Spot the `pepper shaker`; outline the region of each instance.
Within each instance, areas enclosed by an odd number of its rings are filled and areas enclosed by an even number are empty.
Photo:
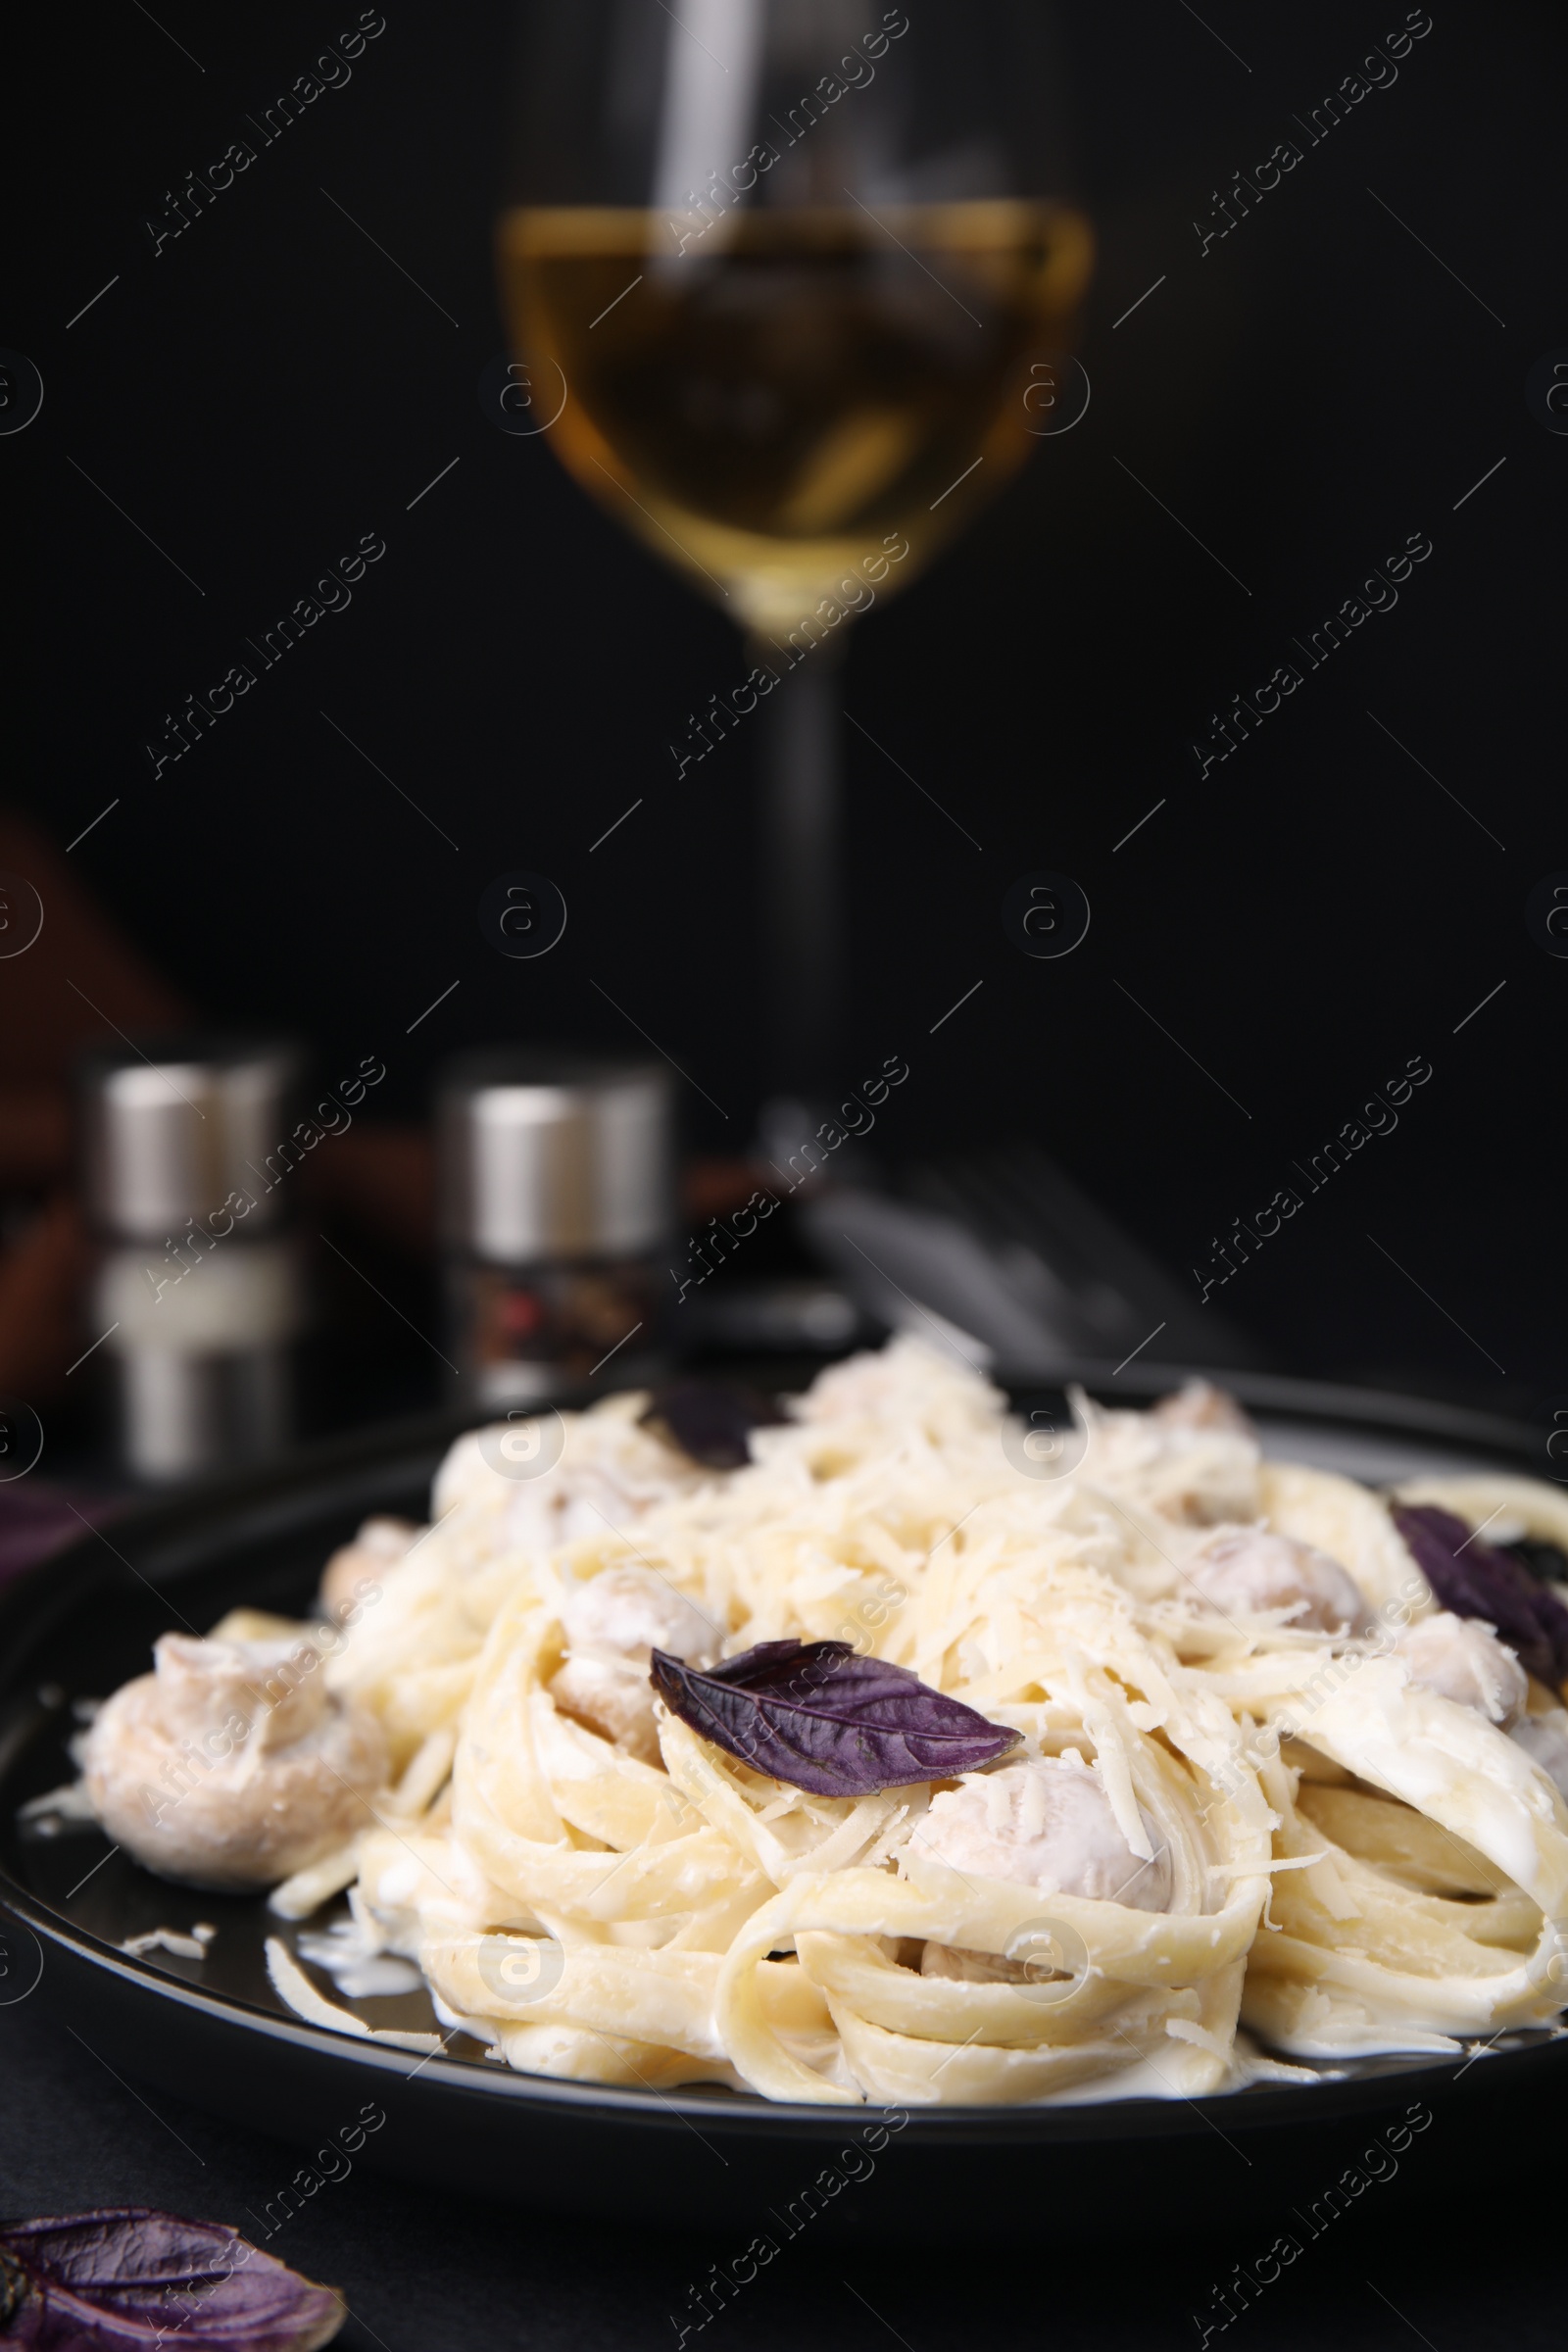
[[[610,1059],[575,1051],[498,1048],[467,1054],[451,1065],[438,1092],[438,1129],[449,1332],[469,1402],[490,1411],[523,1406],[612,1367],[616,1385],[636,1385],[661,1371],[663,1267],[673,1208],[673,1110],[667,1074],[659,1063]]]

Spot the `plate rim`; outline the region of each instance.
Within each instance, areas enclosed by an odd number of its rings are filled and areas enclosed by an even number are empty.
[[[1476,2051],[1398,2062],[1376,2074],[1324,2077],[1319,2084],[1258,2084],[1243,2091],[1187,2096],[901,2107],[897,2101],[787,2102],[717,2086],[706,2095],[692,2087],[663,2091],[558,2078],[433,2053],[424,2058],[392,2044],[368,2043],[176,1979],[74,1927],[17,1886],[0,1867],[0,1907],[29,1932],[138,1995],[152,1994],[226,2033],[270,2040],[352,2073],[381,2075],[401,2084],[427,2078],[432,2088],[577,2120],[634,2123],[647,2128],[701,2122],[723,2136],[751,2137],[783,2132],[790,2137],[823,2141],[898,2114],[916,2142],[981,2138],[1042,2144],[1197,2136],[1200,2127],[1220,2131],[1220,2117],[1247,2133],[1309,2122],[1329,2124],[1380,2109],[1407,2093],[1418,2097],[1454,2082],[1475,2063]],[[1568,2061],[1568,2030],[1522,2048],[1487,2051],[1491,2082],[1524,2071],[1536,2082],[1548,2056],[1559,2069]]]

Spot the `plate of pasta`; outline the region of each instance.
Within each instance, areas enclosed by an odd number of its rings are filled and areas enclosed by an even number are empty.
[[[466,1432],[439,1451],[424,1501],[427,1434],[213,1505],[166,1505],[7,1597],[13,1665],[0,1755],[8,1932],[38,1943],[41,1990],[101,2027],[127,2067],[270,2126],[318,2118],[350,2078],[399,2109],[387,2159],[419,2170],[422,2138],[466,2138],[492,2188],[513,2132],[588,2190],[611,2128],[792,2148],[879,2121],[915,2144],[1124,2146],[1130,2138],[1312,2125],[1457,2076],[1483,2047],[1504,2068],[1553,2066],[1568,1990],[1568,1499],[1487,1446],[1365,1434],[1189,1379],[1136,1406],[1078,1387],[1047,1404],[1009,1397],[954,1353],[903,1336],[780,1398],[691,1380]]]

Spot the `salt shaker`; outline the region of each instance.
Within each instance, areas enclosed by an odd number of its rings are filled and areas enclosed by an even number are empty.
[[[143,1481],[168,1483],[270,1454],[288,1440],[292,1419],[292,1348],[305,1320],[298,1243],[290,1230],[303,1152],[292,1124],[303,1064],[291,1046],[192,1038],[98,1053],[83,1066],[81,1102],[85,1200],[100,1246],[90,1311],[115,1382],[119,1447],[124,1467]]]
[[[660,1330],[673,1201],[673,1114],[668,1075],[660,1064],[561,1050],[496,1048],[466,1054],[450,1065],[438,1092],[438,1130],[449,1332],[470,1404],[504,1412],[600,1375],[633,1386],[662,1369]]]

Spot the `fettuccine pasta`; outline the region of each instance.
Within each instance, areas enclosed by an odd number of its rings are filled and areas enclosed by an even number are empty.
[[[361,1944],[416,1963],[447,2027],[463,2027],[514,2069],[658,2089],[710,2081],[784,2101],[987,2104],[1221,2091],[1357,2052],[1437,2051],[1554,2017],[1568,1997],[1568,1713],[1482,1620],[1442,1609],[1386,1498],[1348,1479],[1263,1458],[1255,1433],[1228,1399],[1196,1385],[1149,1413],[1105,1412],[1080,1398],[1070,1432],[1029,1428],[968,1368],[906,1338],[825,1373],[779,1426],[753,1428],[745,1466],[705,1472],[633,1396],[559,1418],[520,1467],[478,1433],[456,1446],[436,1481],[431,1529],[339,1556],[328,1595],[356,1565],[373,1572],[322,1674],[335,1705],[375,1719],[392,1763],[373,1825],[277,1888],[273,1910],[298,1919],[347,1884]],[[653,1692],[651,1651],[702,1675],[760,1643],[836,1642],[900,1668],[1015,1737],[1006,1754],[975,1771],[830,1796],[791,1784],[705,1738]],[[1520,1527],[1548,1542],[1564,1516],[1557,1495],[1504,1481]],[[1460,1510],[1461,1496],[1424,1488],[1419,1500]]]

